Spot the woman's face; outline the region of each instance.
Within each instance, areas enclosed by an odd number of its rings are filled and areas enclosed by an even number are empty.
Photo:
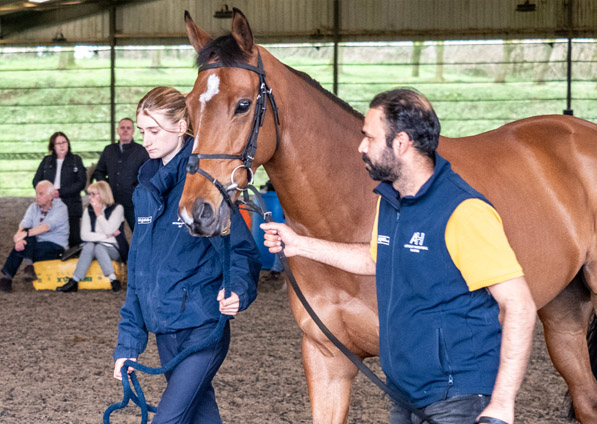
[[[64,136],[59,135],[55,140],[54,147],[56,154],[59,159],[64,159],[68,151],[68,142]]]
[[[99,207],[103,206],[103,201],[98,189],[94,188],[95,189],[89,189],[89,202],[92,206],[93,207]]]
[[[159,111],[150,111],[151,117],[142,112],[137,115],[137,126],[143,138],[143,145],[152,159],[156,159],[160,158],[165,165],[176,155],[182,146],[182,137],[186,130],[186,122],[182,120],[176,123],[167,118],[163,112]]]

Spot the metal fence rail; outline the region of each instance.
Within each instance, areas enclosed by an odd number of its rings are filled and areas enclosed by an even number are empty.
[[[571,67],[568,71],[568,40],[392,42],[341,43],[338,47],[338,68],[335,74],[333,65],[334,43],[278,44],[265,46],[286,64],[309,74],[329,90],[337,86],[338,95],[361,112],[366,112],[370,99],[378,92],[397,86],[415,87],[431,100],[442,122],[443,134],[451,137],[470,135],[493,129],[507,122],[538,114],[561,114],[567,107],[569,83],[574,115],[597,122],[597,42],[593,40],[572,40]],[[46,154],[49,136],[56,131],[63,131],[70,137],[73,151],[83,157],[86,167],[96,162],[104,146],[111,142],[111,63],[109,51],[105,47],[80,46],[73,48],[0,48],[0,196],[33,195],[31,180],[42,157]],[[114,65],[114,118],[133,117],[137,102],[148,90],[158,85],[171,85],[185,92],[191,91],[197,72],[194,64],[195,51],[189,46],[116,47]]]

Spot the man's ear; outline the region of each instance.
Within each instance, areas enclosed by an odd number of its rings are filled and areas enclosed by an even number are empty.
[[[406,132],[402,131],[395,136],[393,143],[393,150],[395,155],[399,157],[405,154],[411,146],[412,142],[410,138]]]

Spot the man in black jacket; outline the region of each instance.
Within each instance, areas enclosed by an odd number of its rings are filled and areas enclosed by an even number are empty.
[[[112,189],[113,195],[116,203],[121,204],[124,208],[125,219],[133,231],[135,223],[134,207],[132,201],[132,195],[135,188],[138,183],[137,176],[139,168],[149,157],[145,149],[133,140],[134,128],[134,122],[129,118],[125,118],[119,121],[117,130],[119,137],[119,143],[114,143],[107,146],[102,153],[92,176],[92,179],[99,181],[107,181]]]

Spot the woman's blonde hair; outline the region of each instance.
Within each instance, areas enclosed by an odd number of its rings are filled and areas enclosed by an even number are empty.
[[[192,131],[184,95],[174,88],[165,86],[160,86],[151,90],[139,101],[136,113],[138,115],[142,113],[152,118],[163,129],[170,132],[172,128],[166,128],[150,114],[151,112],[160,111],[173,123],[177,123],[183,119],[187,124],[187,134],[192,135]]]
[[[114,199],[112,191],[108,183],[104,181],[97,181],[97,182],[90,184],[87,189],[88,194],[91,190],[96,190],[99,194],[103,204],[106,206],[110,206],[114,203]]]

